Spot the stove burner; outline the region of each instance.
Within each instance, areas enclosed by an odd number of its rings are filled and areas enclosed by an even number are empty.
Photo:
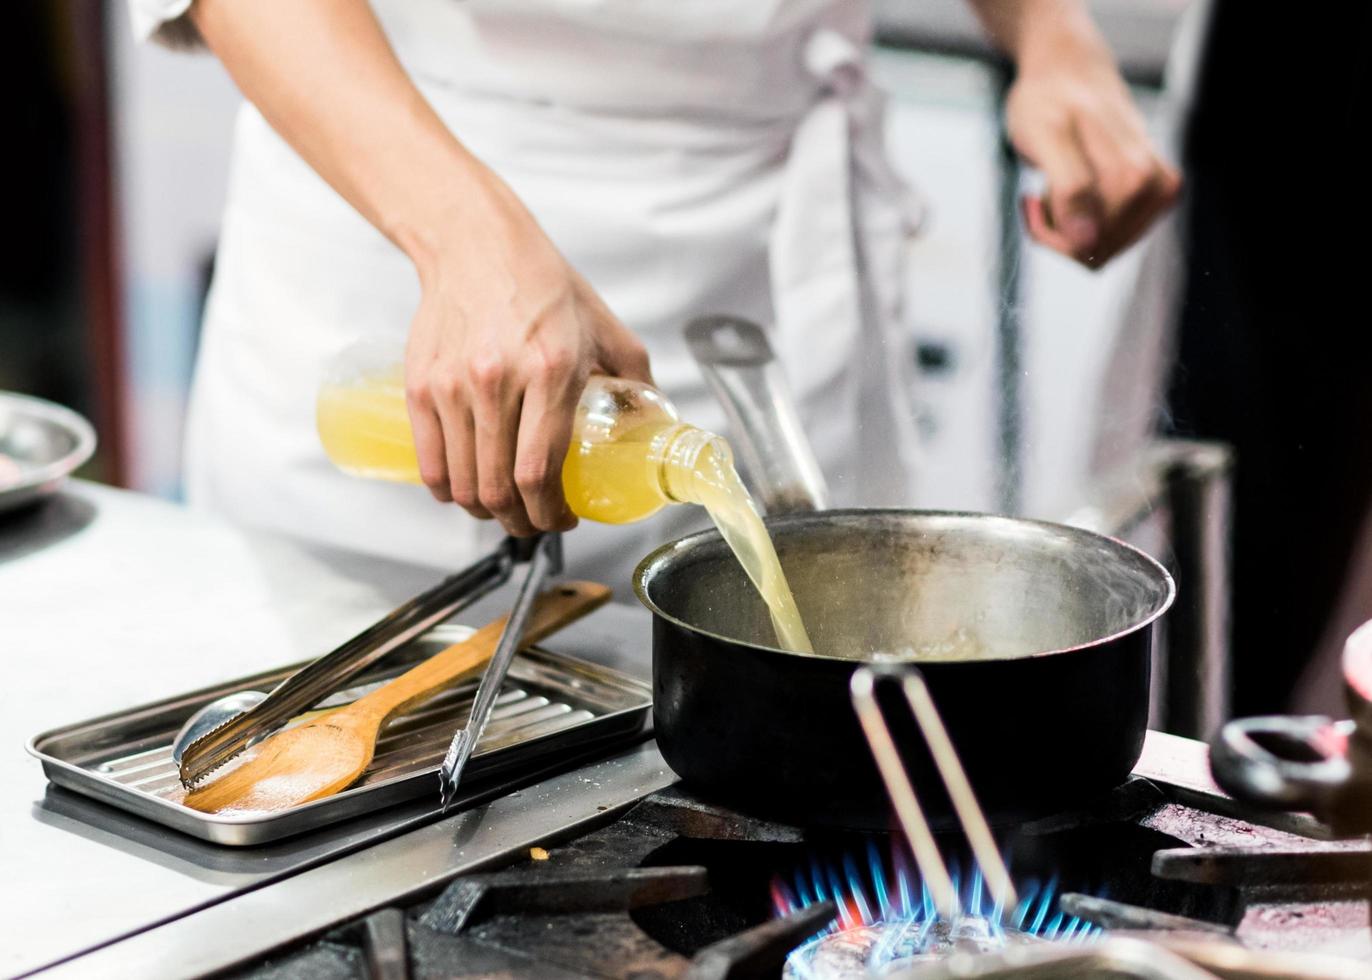
[[[896,852],[892,889],[887,887],[888,873],[874,841],[868,840],[866,873],[860,873],[850,854],[843,859],[843,885],[834,870],[822,871],[818,862],[794,876],[794,888],[777,879],[772,883],[772,900],[777,915],[788,916],[818,900],[838,901],[839,916],[825,935],[814,938],[788,957],[786,975],[793,980],[826,980],[877,975],[886,971],[942,959],[954,953],[983,953],[1037,941],[1080,942],[1101,931],[1097,926],[1059,907],[1056,877],[1043,884],[1033,878],[1016,884],[1023,897],[1013,910],[1000,910],[987,893],[979,868],[974,870],[964,889],[954,863],[953,884],[961,914],[954,920],[941,919],[927,887],[909,872],[909,861]]]
[[[954,953],[978,954],[996,951],[1016,944],[1030,944],[1041,941],[1031,935],[1012,928],[1007,930],[993,919],[976,916],[964,916],[951,923],[935,920],[900,920],[842,930],[811,940],[788,957],[783,976],[784,980],[844,980],[879,975],[889,971],[943,959]]]

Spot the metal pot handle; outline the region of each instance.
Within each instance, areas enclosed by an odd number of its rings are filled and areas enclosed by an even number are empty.
[[[826,509],[828,496],[825,479],[801,426],[795,404],[765,331],[757,324],[739,317],[718,315],[696,318],[685,327],[686,341],[709,386],[726,411],[735,450],[753,483],[755,492],[766,513],[773,515]]]
[[[1348,741],[1354,730],[1353,722],[1336,722],[1325,716],[1259,716],[1227,722],[1210,744],[1211,772],[1221,788],[1240,800],[1270,809],[1311,811],[1323,817],[1338,811],[1354,772],[1347,757]]]

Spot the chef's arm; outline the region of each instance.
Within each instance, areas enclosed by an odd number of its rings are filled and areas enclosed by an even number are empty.
[[[437,498],[456,501],[478,517],[496,516],[512,534],[566,528],[575,523],[562,495],[560,473],[581,388],[592,370],[649,381],[645,350],[556,249],[509,187],[467,150],[443,123],[400,65],[366,0],[197,0],[189,13],[199,33],[268,122],[328,183],[413,260],[421,285],[421,303],[411,325],[406,354],[407,396],[423,479]]]
[[[281,136],[358,211],[426,269],[444,246],[445,227],[459,226],[470,207],[465,200],[489,177],[444,126],[399,65],[369,6],[362,0],[294,0],[285,4],[271,0],[197,0],[189,14],[204,39],[228,69],[239,88]]]
[[[1047,195],[1024,201],[1025,220],[1031,235],[1039,242],[1095,268],[1131,244],[1176,200],[1181,182],[1177,171],[1159,157],[1109,50],[1081,0],[968,0],[994,41],[1012,57],[1018,70],[1005,107],[1009,138],[1021,154],[1046,174]]]

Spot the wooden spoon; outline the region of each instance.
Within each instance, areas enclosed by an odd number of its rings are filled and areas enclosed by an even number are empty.
[[[389,718],[430,698],[490,660],[506,623],[504,616],[349,705],[325,713],[300,726],[283,731],[262,742],[253,758],[186,796],[184,805],[203,812],[276,811],[338,793],[360,778],[371,763],[378,734]],[[531,645],[607,602],[612,590],[601,584],[573,581],[551,588],[536,599],[521,644]]]

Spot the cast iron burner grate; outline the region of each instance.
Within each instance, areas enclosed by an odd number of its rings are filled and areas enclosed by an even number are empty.
[[[502,870],[459,878],[434,901],[406,910],[386,910],[247,972],[252,978],[437,977],[655,978],[780,977],[788,953],[843,917],[841,887],[778,919],[773,895],[776,881],[824,867],[845,869],[845,856],[890,853],[891,836],[814,831],[755,819],[701,802],[675,788],[650,796],[612,824]],[[1022,825],[1003,840],[1015,880],[1055,881],[1055,911],[1116,936],[1129,932],[1280,950],[1326,949],[1367,940],[1372,853],[1366,842],[1322,842],[1178,803],[1187,792],[1136,777],[1090,808]],[[955,865],[973,866],[956,839],[940,841]],[[1372,945],[1363,964],[1349,959],[1355,977],[1372,964]]]

